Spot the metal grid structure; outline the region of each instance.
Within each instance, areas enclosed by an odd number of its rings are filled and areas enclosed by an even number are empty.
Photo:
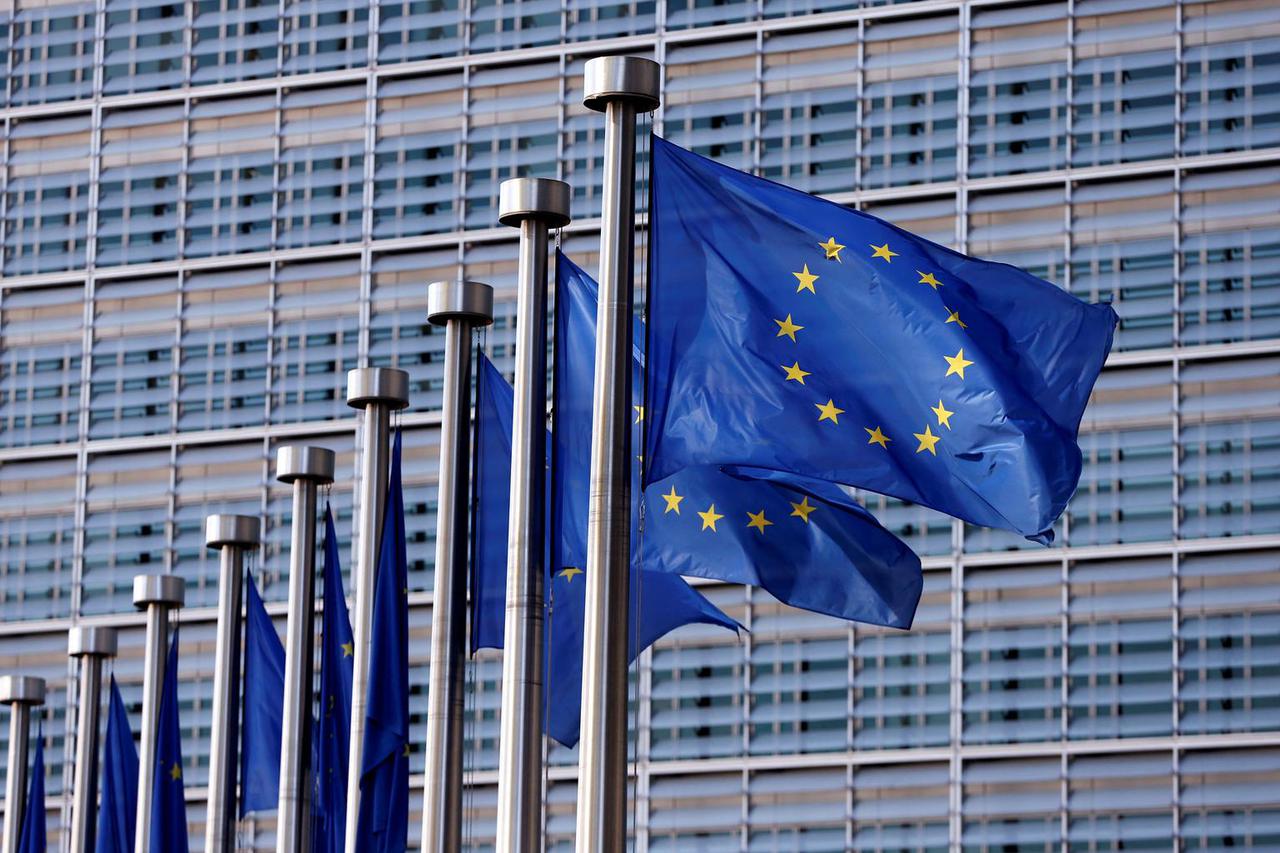
[[[881,5],[835,0],[514,0],[98,0],[10,2],[1,10],[3,185],[0,200],[0,666],[49,678],[50,839],[67,826],[71,744],[65,630],[79,618],[122,627],[116,674],[135,715],[141,679],[141,621],[129,604],[129,580],[139,571],[176,571],[188,580],[181,694],[192,840],[203,834],[216,570],[199,532],[206,513],[239,511],[266,519],[259,583],[283,623],[289,491],[270,477],[275,443],[301,440],[337,451],[339,480],[330,495],[349,554],[355,421],[342,398],[346,368],[393,364],[413,378],[405,432],[414,689],[426,684],[441,337],[426,324],[426,281],[463,275],[495,284],[497,320],[484,345],[500,366],[509,366],[517,241],[496,222],[498,183],[514,175],[559,177],[573,185],[575,222],[562,236],[565,249],[588,270],[595,265],[602,127],[580,104],[582,61],[606,51],[650,55],[666,66],[656,130],[693,150],[864,209],[961,250],[1018,264],[1090,299],[1112,298],[1123,322],[1082,429],[1086,473],[1049,550],[870,494],[867,503],[926,559],[926,593],[913,632],[888,632],[792,611],[759,592],[709,584],[707,594],[751,630],[742,639],[688,627],[644,656],[636,670],[635,848],[647,850],[1099,849],[1280,846],[1280,373],[1280,23],[1269,0],[930,1]],[[472,666],[469,841],[486,850],[495,813],[499,661],[484,656]],[[548,792],[548,848],[565,848],[573,831],[573,753],[555,748]],[[241,824],[244,846],[271,846],[274,820],[268,814]],[[426,702],[411,697],[418,729]]]

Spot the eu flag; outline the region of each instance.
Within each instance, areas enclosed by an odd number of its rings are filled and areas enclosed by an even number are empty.
[[[343,589],[337,537],[332,511],[326,504],[326,523],[324,544],[323,587],[324,604],[322,629],[320,717],[317,734],[316,786],[313,815],[313,848],[316,853],[343,853],[345,844],[346,794],[354,651],[353,634]]]
[[[139,763],[126,709],[113,675],[110,681],[110,695],[102,764],[100,801],[95,846],[96,853],[134,853],[138,787]]]
[[[1091,305],[1015,267],[967,257],[859,212],[729,168],[655,138],[653,144],[647,460],[651,482],[701,464],[763,468],[861,487],[924,505],[980,525],[1005,528],[1045,542],[1077,484],[1082,466],[1076,431],[1088,397],[1109,350],[1117,317],[1107,305]]]
[[[909,628],[923,587],[920,559],[851,497],[833,484],[792,475],[771,479],[730,475],[712,466],[693,466],[647,487],[644,492],[645,524],[642,534],[633,533],[633,552],[650,575],[661,572],[704,577],[761,587],[789,605],[842,618],[901,628]],[[563,537],[554,565],[562,571],[585,560],[586,464],[589,455],[597,296],[597,284],[565,256],[557,255],[557,327],[560,347],[556,364],[558,460],[557,499],[565,528],[577,534]],[[633,361],[635,430],[644,425],[642,354],[637,347]],[[635,341],[644,340],[644,328],[637,328]]]
[[[35,751],[18,845],[18,853],[45,853],[47,847],[44,776],[45,772],[43,741],[43,729],[42,723],[38,726]]]
[[[404,510],[401,473],[401,436],[398,431],[394,440],[383,529],[375,585],[373,612],[369,686],[358,820],[358,850],[374,853],[403,852],[407,846],[408,814],[408,739],[409,727],[407,639],[407,567]]]
[[[164,673],[159,710],[150,835],[151,853],[188,853],[188,843],[185,795],[182,774],[181,734],[178,711],[178,654],[179,636],[175,629],[171,639]]]
[[[481,472],[477,482],[475,573],[477,586],[473,607],[473,643],[479,647],[503,647],[506,558],[511,452],[513,389],[482,354],[477,377],[477,451]],[[585,584],[581,581],[582,570],[578,567],[553,575],[548,584],[546,639],[544,645],[545,733],[566,746],[577,744],[579,729]],[[642,580],[633,575],[631,590],[631,658],[670,631],[687,624],[705,623],[736,629],[738,625],[677,576],[647,572]],[[565,528],[553,528],[552,541],[568,534]]]
[[[242,741],[241,749],[242,785],[240,807],[241,816],[256,811],[277,809],[278,804],[283,712],[285,652],[251,575],[247,580]]]

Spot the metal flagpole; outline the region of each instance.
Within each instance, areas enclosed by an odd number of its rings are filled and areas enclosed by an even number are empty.
[[[348,371],[347,405],[365,410],[361,431],[360,480],[357,486],[358,512],[355,526],[358,538],[354,572],[355,602],[353,680],[347,789],[347,820],[345,830],[345,853],[357,853],[357,831],[369,673],[373,597],[379,542],[385,509],[390,452],[389,441],[391,412],[408,406],[408,375],[405,371],[388,368],[358,368]]]
[[[421,848],[424,852],[455,853],[461,849],[461,828],[466,601],[470,471],[470,399],[471,335],[473,328],[493,322],[493,291],[489,285],[471,281],[437,281],[428,286],[428,322],[445,327],[445,356],[441,430],[431,650],[428,697],[423,816]]]
[[[164,675],[168,620],[171,610],[184,606],[186,584],[182,578],[172,575],[139,575],[134,578],[133,601],[136,608],[146,610],[146,637],[137,802],[137,817],[135,825],[135,853],[150,853],[150,838],[159,707]]]
[[[616,56],[590,59],[584,69],[584,106],[605,113],[605,152],[589,500],[580,755],[577,806],[576,849],[579,853],[625,850],[626,835],[628,637],[631,509],[630,505],[632,402],[631,388],[635,206],[635,133],[637,113],[655,110],[659,103],[660,66],[650,59]]]
[[[293,485],[293,503],[291,525],[289,599],[285,650],[284,691],[277,828],[277,853],[300,853],[310,849],[311,756],[314,649],[316,522],[318,486],[334,482],[335,454],[330,450],[318,447],[286,446],[278,448],[276,460],[276,479]]]
[[[98,754],[103,660],[117,653],[117,632],[110,627],[77,627],[70,630],[68,641],[68,656],[80,659],[77,707],[78,713],[69,853],[85,853],[92,845],[97,800]]]
[[[567,183],[551,179],[517,178],[501,183],[499,217],[503,224],[520,228],[515,353],[515,376],[503,668],[502,672],[497,832],[496,850],[500,853],[531,853],[542,849],[543,655],[545,556],[547,281],[548,230],[569,223],[570,191]]]
[[[229,853],[235,849],[235,814],[239,723],[242,619],[241,606],[244,577],[243,561],[246,552],[260,544],[260,521],[254,516],[215,514],[206,517],[205,529],[206,547],[220,550],[219,594],[216,636],[205,847],[206,853]]]
[[[27,792],[30,710],[44,703],[46,690],[45,679],[28,676],[0,676],[0,704],[7,704],[11,708],[3,839],[2,853],[16,853],[19,844]]]

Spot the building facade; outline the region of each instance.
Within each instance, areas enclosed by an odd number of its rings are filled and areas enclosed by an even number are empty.
[[[666,67],[655,131],[698,152],[863,209],[963,251],[1020,265],[1090,300],[1111,299],[1123,322],[1081,429],[1085,475],[1049,549],[870,494],[866,502],[925,559],[925,595],[910,633],[854,625],[785,608],[759,591],[712,584],[701,588],[751,633],[685,628],[642,657],[634,671],[636,850],[1052,850],[1280,848],[1280,87],[1280,19],[1271,0],[922,0],[892,4],[837,0],[2,0],[0,107],[0,669],[48,677],[49,837],[62,838],[73,748],[65,630],[79,619],[121,626],[121,654],[113,666],[137,726],[143,626],[129,599],[135,573],[173,571],[187,579],[180,694],[193,851],[202,843],[217,562],[203,547],[202,518],[222,510],[263,516],[266,541],[254,568],[282,629],[290,499],[271,474],[276,444],[306,441],[335,449],[340,477],[328,494],[349,556],[356,419],[344,401],[345,370],[367,363],[410,371],[412,403],[404,414],[416,737],[424,730],[442,339],[426,322],[426,282],[463,275],[495,284],[498,318],[481,345],[509,370],[517,233],[496,223],[498,183],[515,175],[558,177],[572,184],[574,221],[558,239],[585,269],[596,267],[603,121],[581,106],[582,62],[604,52],[650,55]],[[489,849],[495,814],[499,659],[486,655],[469,664],[468,845]],[[547,847],[567,849],[573,832],[575,753],[553,747],[548,775]],[[243,847],[273,845],[272,815],[241,823]]]

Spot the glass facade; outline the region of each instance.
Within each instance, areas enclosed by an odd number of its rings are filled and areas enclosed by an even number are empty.
[[[495,284],[498,316],[482,346],[510,370],[517,232],[496,225],[498,184],[515,175],[558,177],[572,184],[575,221],[558,239],[585,269],[596,266],[603,122],[581,106],[582,62],[597,53],[628,51],[664,63],[663,104],[651,127],[697,152],[869,211],[946,245],[1027,268],[1090,300],[1111,299],[1123,322],[1081,429],[1085,475],[1049,549],[872,494],[866,503],[925,558],[925,594],[912,632],[892,632],[789,610],[759,591],[712,584],[701,588],[751,633],[683,628],[640,659],[633,678],[636,850],[1070,850],[1280,848],[1280,167],[1280,23],[1272,0],[918,0],[278,0],[6,0],[0,17],[0,669],[46,676],[50,839],[62,838],[73,743],[65,630],[79,618],[123,629],[115,671],[138,726],[142,626],[129,598],[134,574],[172,570],[187,579],[181,696],[193,851],[202,843],[217,565],[203,546],[203,516],[228,511],[262,516],[266,541],[254,567],[282,630],[289,493],[270,476],[277,443],[328,445],[338,453],[339,480],[328,495],[350,555],[356,420],[343,399],[347,368],[392,365],[410,372],[412,404],[404,414],[416,739],[424,731],[442,338],[426,322],[426,282],[461,275]],[[499,659],[487,654],[469,664],[468,845],[489,850],[495,814]],[[573,830],[575,753],[555,747],[548,777],[548,849],[569,849]],[[272,814],[242,822],[244,847],[274,846]]]

